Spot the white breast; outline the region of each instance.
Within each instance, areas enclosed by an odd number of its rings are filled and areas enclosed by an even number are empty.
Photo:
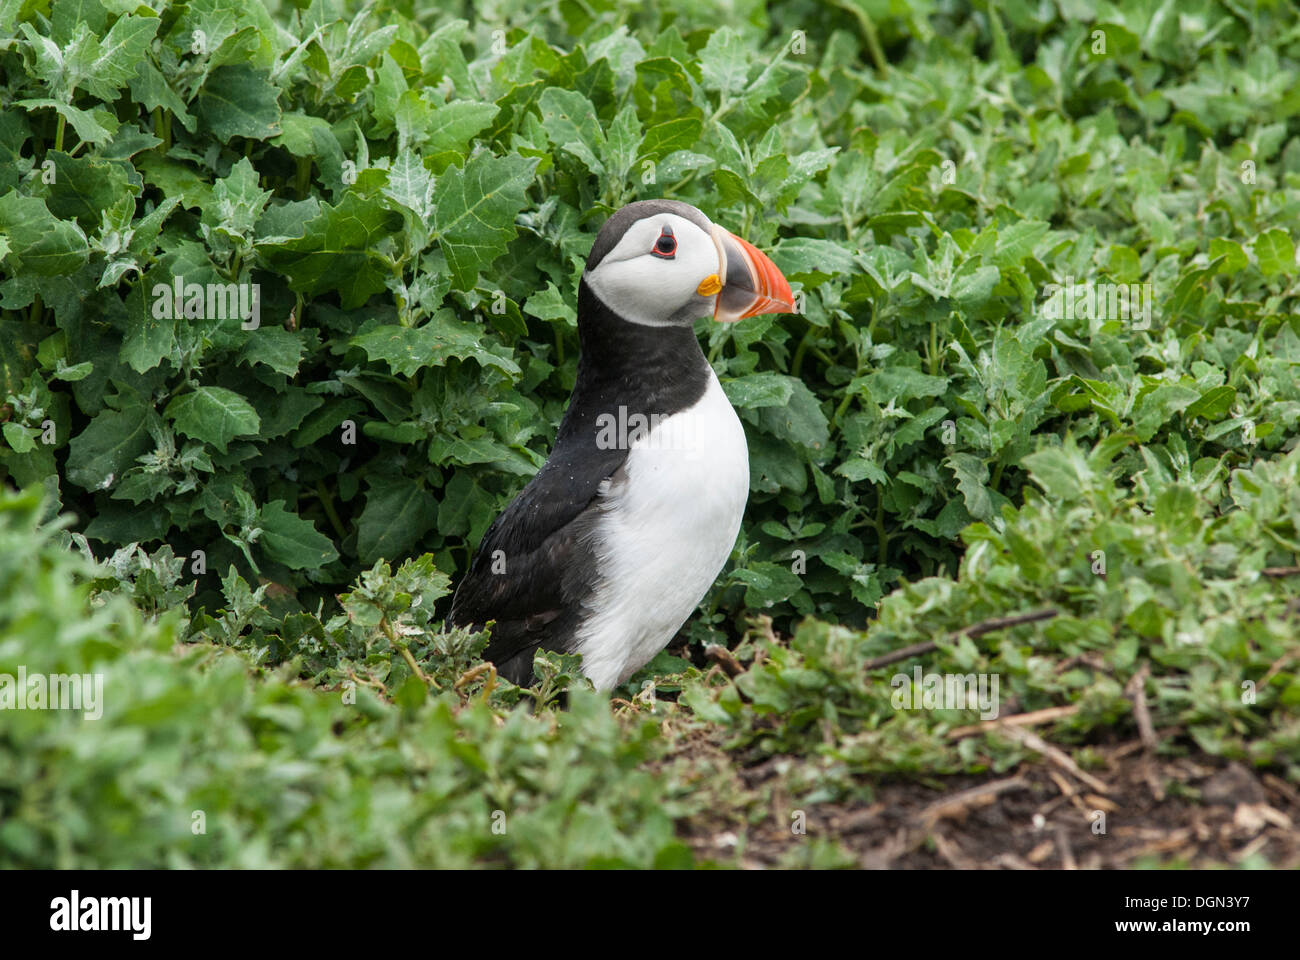
[[[744,430],[711,370],[707,390],[696,406],[661,420],[647,435],[632,442],[623,477],[603,484],[598,504],[601,514],[593,538],[600,578],[586,606],[588,612],[577,632],[577,651],[584,655],[584,671],[598,689],[609,689],[626,679],[666,646],[699,603],[727,561],[738,534],[749,487],[749,466]]]

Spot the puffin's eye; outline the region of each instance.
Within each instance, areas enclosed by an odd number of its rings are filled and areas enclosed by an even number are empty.
[[[674,259],[675,252],[677,244],[671,227],[665,225],[650,252],[653,255],[665,259]]]

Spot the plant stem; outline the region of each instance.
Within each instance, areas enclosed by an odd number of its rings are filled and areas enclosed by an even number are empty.
[[[1280,545],[1300,557],[1300,545],[1293,541],[1279,534],[1266,525],[1261,525],[1260,529],[1265,533],[1276,541]]]
[[[874,65],[878,75],[883,78],[887,72],[888,65],[883,53],[883,49],[873,23],[867,13],[856,4],[839,0],[836,5],[850,13],[855,17],[864,36]]]
[[[808,348],[810,339],[814,328],[809,323],[808,328],[798,344],[790,366],[790,375],[797,378],[799,377],[803,360]]]
[[[332,526],[341,541],[346,537],[346,533],[336,510],[332,496],[324,484],[324,480],[318,480],[315,487],[316,494]]]
[[[391,646],[399,652],[413,673],[422,683],[435,689],[441,690],[440,686],[424,673],[410,652],[405,642],[398,638],[388,618],[384,616],[380,622],[381,628],[387,637]]]
[[[874,525],[877,532],[879,541],[878,560],[879,566],[883,568],[886,564],[888,543],[890,538],[885,528],[883,505],[883,492],[878,486],[877,491],[877,503],[876,516]]]
[[[830,425],[832,430],[836,429],[842,416],[846,413],[847,409],[853,398],[853,393],[846,392],[831,418]]]
[[[723,331],[720,337],[710,349],[707,359],[711,366],[720,354],[723,346],[730,332],[729,329]]]

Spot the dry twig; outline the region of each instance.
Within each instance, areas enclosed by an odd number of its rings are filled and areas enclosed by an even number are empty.
[[[1077,713],[1079,709],[1078,705],[1066,705],[1068,706],[1053,707],[982,722],[977,724],[955,728],[946,735],[950,739],[959,739],[973,734],[985,732],[997,728],[1001,725],[1028,726],[1051,722]]]
[[[998,731],[1020,742],[1030,749],[1042,755],[1099,793],[1111,793],[1111,788],[1102,781],[1081,769],[1070,756],[1058,748],[1048,743],[1036,734],[1013,726],[1005,725]]]
[[[1134,714],[1142,744],[1148,753],[1154,753],[1158,745],[1154,728],[1145,694],[1145,683],[1150,675],[1150,665],[1144,662],[1126,685],[1125,693],[1133,702]]]
[[[974,638],[993,631],[1023,624],[1042,621],[1056,617],[1059,612],[1056,608],[1024,614],[990,619],[956,631],[955,636],[965,635]],[[937,641],[925,641],[898,649],[866,661],[863,669],[872,670],[937,649]]]
[[[1016,776],[976,786],[932,803],[918,814],[918,818],[928,826],[942,819],[962,816],[972,808],[990,804],[1002,793],[1012,790],[1018,790],[1027,788],[1026,780]]]

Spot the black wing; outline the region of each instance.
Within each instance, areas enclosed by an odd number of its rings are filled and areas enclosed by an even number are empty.
[[[494,619],[491,639],[484,655],[510,681],[524,685],[532,680],[533,653],[538,649],[569,650],[584,600],[596,578],[591,530],[596,518],[595,502],[603,481],[614,477],[627,459],[627,449],[601,450],[586,444],[560,444],[537,475],[490,526],[454,596],[447,622],[454,626],[479,626]]]

